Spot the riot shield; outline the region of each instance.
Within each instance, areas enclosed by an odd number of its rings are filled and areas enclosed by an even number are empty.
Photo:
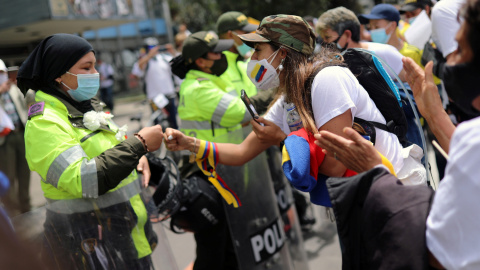
[[[162,226],[158,226],[154,230],[147,216],[138,216],[130,200],[106,206],[102,205],[105,201],[89,199],[76,199],[56,201],[45,206],[13,218],[12,222],[15,232],[23,243],[27,244],[35,254],[45,265],[47,269],[153,269],[178,270],[174,258]],[[146,254],[151,248],[156,256],[160,256],[161,265],[153,265],[151,257]],[[142,192],[133,196],[145,197],[146,193]],[[135,226],[142,221],[146,222],[144,226]],[[137,199],[137,207],[143,202]],[[131,183],[141,185],[140,181]]]
[[[294,199],[291,186],[285,176],[281,164],[281,153],[279,147],[273,146],[265,151],[272,181],[280,214],[284,223],[284,231],[287,237],[288,248],[295,270],[304,270],[309,269],[307,255],[304,246],[302,232],[296,208],[294,203]]]
[[[265,153],[264,152],[243,166],[233,166],[217,165],[217,172],[227,184],[238,196],[242,206],[238,208],[225,204],[227,221],[231,232],[232,238],[240,269],[244,270],[267,269],[296,269],[289,251],[291,242],[285,233],[285,222],[280,214],[273,186]],[[239,132],[244,133],[243,137],[252,130],[248,127],[223,136],[217,140],[224,142],[233,141],[239,137]],[[295,234],[296,239],[301,239],[301,234]]]

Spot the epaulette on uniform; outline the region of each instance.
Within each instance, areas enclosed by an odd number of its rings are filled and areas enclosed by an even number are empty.
[[[196,81],[200,81],[199,82],[208,80],[210,79],[200,77],[196,79],[198,80]]]
[[[39,115],[43,115],[44,113],[45,105],[45,101],[41,101],[33,104],[29,107],[28,114],[28,119],[30,119],[35,116]]]

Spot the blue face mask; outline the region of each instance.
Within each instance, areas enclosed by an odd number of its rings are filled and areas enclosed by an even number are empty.
[[[77,83],[78,85],[77,89],[72,89],[64,83],[60,82],[69,89],[68,92],[73,99],[77,101],[83,101],[88,100],[92,98],[97,94],[100,84],[100,78],[99,73],[89,74],[74,74],[67,71],[67,73],[77,77]]]
[[[372,30],[370,31],[371,37],[373,42],[385,44],[387,43],[391,36],[391,34],[388,34],[387,36],[385,28],[380,28],[378,29]]]
[[[251,50],[251,48],[245,44],[239,45],[235,44],[237,50],[239,54],[243,57],[245,57]]]
[[[245,57],[252,49],[252,48],[248,46],[244,43],[241,44],[243,45],[237,45],[234,41],[234,44],[239,54],[243,57]],[[235,32],[233,32],[235,36],[236,35],[238,38],[238,34]]]
[[[414,20],[415,22],[416,17],[412,17],[408,19],[408,21],[410,25],[413,24]]]

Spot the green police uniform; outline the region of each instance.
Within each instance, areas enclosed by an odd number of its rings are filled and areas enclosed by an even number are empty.
[[[182,82],[180,92],[180,100],[178,108],[179,116],[181,120],[180,130],[186,134],[203,140],[212,141],[216,141],[215,137],[221,136],[230,132],[241,128],[240,124],[251,119],[251,117],[240,98],[236,96],[236,93],[231,84],[214,75],[197,70],[192,69],[187,73],[184,81]],[[233,95],[229,93],[233,91]]]
[[[222,53],[226,56],[228,64],[228,69],[219,77],[226,81],[231,82],[235,88],[236,91],[239,97],[243,88],[249,97],[253,97],[257,94],[257,90],[255,86],[252,82],[248,77],[246,73],[247,69],[247,62],[243,61],[241,56],[235,53],[229,51],[225,51]]]
[[[85,213],[89,213],[83,217],[96,215],[94,221],[98,221],[99,229],[95,224],[94,228],[98,235],[91,243],[101,242],[103,233],[104,241],[107,235],[120,224],[110,224],[111,218],[104,222],[102,218],[108,215],[102,209],[111,209],[123,204],[128,210],[129,216],[122,216],[123,212],[115,213],[109,216],[121,215],[120,220],[129,219],[131,224],[127,229],[123,228],[124,236],[117,235],[118,239],[127,239],[119,244],[135,250],[129,252],[137,259],[146,257],[152,253],[151,234],[151,225],[147,221],[147,215],[145,206],[140,196],[141,189],[135,169],[140,157],[146,153],[142,143],[137,139],[133,137],[120,142],[115,138],[118,127],[110,120],[108,125],[101,125],[97,131],[92,131],[86,128],[83,123],[83,114],[63,99],[38,91],[35,97],[36,103],[31,106],[25,132],[26,156],[30,169],[37,172],[42,179],[41,186],[48,203],[46,230],[48,225],[54,226],[62,224],[53,224],[48,222],[49,215],[72,217],[78,217]],[[101,110],[98,100],[94,98],[91,103],[97,112]],[[72,224],[72,228],[81,230],[81,224]],[[74,248],[80,250],[80,246]]]

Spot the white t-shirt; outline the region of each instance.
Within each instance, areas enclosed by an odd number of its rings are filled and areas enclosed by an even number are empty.
[[[480,269],[480,253],[478,249],[480,245],[480,213],[479,209],[480,201],[480,179],[479,175],[480,149],[480,117],[461,123],[453,134],[450,145],[449,160],[446,167],[445,176],[441,182],[435,195],[430,213],[427,220],[426,240],[428,248],[446,269]]]
[[[145,77],[146,90],[147,94],[147,98],[154,99],[157,95],[161,94],[168,95],[175,93],[175,88],[174,83],[172,79],[172,75],[171,68],[169,62],[172,58],[171,56],[164,54],[157,54],[154,58],[150,59],[148,63],[148,68],[146,72],[142,70],[138,67],[138,63],[135,63],[133,68],[132,73],[138,77]]]
[[[403,56],[396,48],[388,44],[384,44],[371,42],[366,42],[368,45],[368,50],[373,52],[383,60],[394,71],[397,75],[401,72],[403,68],[403,64],[402,60]],[[388,67],[384,67],[387,72],[394,81],[395,77]]]
[[[385,124],[386,122],[384,118],[371,99],[366,91],[360,84],[348,68],[335,66],[322,69],[316,76],[312,85],[312,105],[317,129],[322,126],[333,118],[342,114],[350,108],[352,113],[352,118],[357,117],[369,121],[374,121]],[[396,135],[376,128],[376,141],[375,148],[392,162],[392,164],[397,172],[403,167],[403,159],[401,155],[402,147]],[[273,122],[282,129],[284,133],[289,134],[290,132],[286,119],[286,113],[284,109],[284,98],[282,97],[270,108],[265,118]]]
[[[101,62],[103,63],[99,65],[98,70],[98,71],[102,77],[103,76],[105,79],[101,80],[100,83],[100,88],[106,88],[112,86],[114,83],[113,79],[109,78],[109,76],[113,76],[114,75],[114,71],[112,66],[109,64],[105,62]]]
[[[444,57],[445,57],[457,49],[457,42],[455,41],[455,37],[460,27],[460,24],[457,20],[457,14],[461,7],[467,0],[441,0],[433,7],[431,16],[432,24],[432,38],[438,48],[442,53]]]

